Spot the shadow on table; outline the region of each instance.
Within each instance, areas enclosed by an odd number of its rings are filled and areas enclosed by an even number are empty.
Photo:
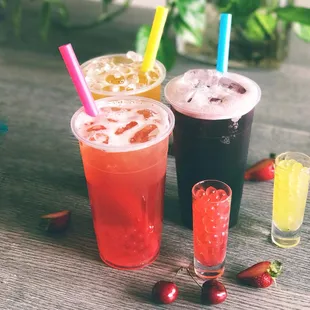
[[[98,253],[92,222],[90,209],[88,205],[87,192],[84,191],[80,181],[74,184],[80,184],[76,187],[67,185],[72,181],[72,176],[67,175],[57,178],[56,174],[44,174],[46,175],[34,174],[31,176],[36,180],[35,182],[25,181],[21,171],[18,168],[15,173],[20,175],[15,176],[11,173],[9,178],[0,173],[1,178],[0,183],[0,201],[1,211],[0,228],[4,227],[4,231],[13,232],[17,236],[20,234],[39,241],[70,249],[77,255],[82,256],[92,260],[100,260]],[[67,230],[59,233],[46,233],[46,223],[44,224],[40,216],[58,211],[67,209],[72,211],[71,220]],[[65,196],[58,195],[57,189],[66,187]],[[40,183],[40,187],[35,191],[31,190],[31,186],[38,186]],[[86,195],[84,199],[79,196],[81,192]],[[78,194],[74,194],[74,190],[77,190]],[[18,182],[18,178],[24,182]],[[40,181],[44,179],[43,185]]]
[[[236,232],[240,237],[244,236],[244,238],[248,238],[250,237],[255,238],[259,238],[259,240],[265,240],[265,242],[270,242],[270,222],[267,218],[265,219],[262,217],[256,217],[251,215],[251,214],[244,212],[241,211],[239,217],[239,221],[236,227],[232,228],[231,232],[233,233]]]

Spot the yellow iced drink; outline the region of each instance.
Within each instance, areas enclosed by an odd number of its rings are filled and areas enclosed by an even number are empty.
[[[93,95],[94,99],[98,99],[111,96],[122,95],[126,96],[129,95],[141,96],[146,97],[160,101],[161,89],[161,85],[166,75],[166,71],[164,66],[160,62],[156,61],[154,66],[151,70],[144,72],[141,70],[143,58],[142,56],[133,52],[129,52],[126,54],[122,54],[108,55],[95,58],[88,61],[81,66],[87,83]]]
[[[300,240],[300,230],[303,220],[306,205],[310,176],[309,172],[310,162],[310,158],[306,155],[299,153],[288,152],[277,156],[276,161],[274,184],[273,209],[272,238],[273,242],[282,247],[292,247],[298,244]]]

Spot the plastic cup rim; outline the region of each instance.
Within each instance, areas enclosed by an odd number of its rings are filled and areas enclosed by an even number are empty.
[[[223,73],[223,76],[231,75],[235,75],[240,76],[248,80],[256,86],[258,94],[257,95],[257,99],[255,103],[252,108],[248,110],[246,109],[244,113],[241,115],[237,113],[236,115],[232,115],[228,117],[225,115],[223,116],[217,115],[213,117],[204,117],[199,108],[197,109],[186,109],[178,104],[177,104],[175,100],[168,95],[168,88],[171,86],[172,82],[173,82],[183,77],[186,72],[194,70],[201,70],[201,68],[195,68],[187,71],[182,74],[175,77],[168,81],[164,88],[164,95],[166,99],[173,108],[179,112],[187,116],[194,118],[206,120],[222,120],[235,118],[244,116],[245,115],[255,108],[258,103],[260,102],[261,98],[261,89],[257,83],[251,79],[246,76],[231,71]],[[214,71],[216,71],[215,68]]]
[[[158,67],[161,73],[159,79],[154,83],[150,85],[148,85],[137,90],[125,91],[120,92],[125,96],[141,94],[153,89],[162,84],[166,77],[166,69],[165,67],[160,61],[156,60],[155,63]],[[114,57],[121,56],[125,56],[126,58],[126,54],[122,53],[118,53],[120,54],[112,54],[99,56],[92,58],[81,64],[81,68],[83,72],[84,67],[90,63],[90,62],[95,60],[97,59]],[[106,97],[110,97],[115,96],[116,92],[110,91],[97,90],[95,91],[90,88],[90,91],[94,94],[98,95],[102,95]]]
[[[276,156],[275,161],[276,165],[282,160],[284,160],[284,158],[282,159],[279,158],[286,156],[284,155],[290,154],[299,155],[305,158],[309,163],[309,169],[310,167],[310,157],[306,154],[301,152],[291,151],[285,151],[287,152],[283,152]]]
[[[166,138],[170,135],[174,127],[175,122],[175,118],[173,113],[169,107],[162,103],[156,100],[150,98],[138,96],[121,96],[108,97],[95,100],[95,103],[104,101],[108,102],[120,100],[127,100],[131,101],[133,100],[146,101],[154,104],[160,107],[166,111],[168,115],[169,125],[168,127],[162,134],[151,140],[143,143],[131,144],[123,146],[109,146],[108,144],[104,145],[99,145],[90,141],[84,137],[78,134],[78,131],[75,126],[75,122],[80,113],[85,112],[85,110],[83,106],[76,111],[73,115],[70,123],[72,132],[78,141],[82,142],[91,147],[100,150],[108,152],[127,152],[141,150],[147,148],[156,144],[160,142]]]
[[[222,185],[228,189],[227,199],[216,202],[207,202],[211,204],[223,203],[231,199],[232,195],[232,191],[229,185],[226,183],[222,181],[214,179],[206,179],[201,181],[200,181],[194,184],[192,188],[192,197],[195,198],[196,198],[196,194],[194,193],[194,189],[200,185],[207,182],[211,182],[218,183]],[[210,186],[212,186],[211,184]]]

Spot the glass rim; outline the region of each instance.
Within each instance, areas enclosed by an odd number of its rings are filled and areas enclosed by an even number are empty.
[[[229,185],[226,183],[222,181],[214,179],[206,179],[201,181],[200,181],[194,184],[191,191],[192,193],[192,197],[195,198],[196,198],[196,194],[194,192],[195,188],[199,186],[204,183],[208,182],[212,182],[220,184],[227,188],[229,193],[227,196],[228,197],[224,200],[219,201],[215,202],[207,202],[210,203],[214,204],[226,202],[228,200],[232,198],[232,191]],[[211,184],[210,186],[212,186]]]
[[[310,158],[307,154],[300,152],[291,151],[287,151],[287,152],[280,153],[280,154],[276,156],[275,160],[275,164],[278,165],[278,163],[282,160],[284,160],[284,158],[282,159],[280,159],[280,157],[284,157],[286,155],[290,154],[299,156],[303,157],[307,162],[308,160],[309,166],[308,168],[310,168]],[[293,157],[292,159],[294,159]]]
[[[227,117],[227,115],[221,116],[217,115],[213,117],[205,117],[201,112],[201,108],[184,108],[182,105],[178,104],[178,100],[177,100],[168,94],[170,86],[172,88],[173,83],[182,78],[186,72],[193,70],[198,70],[202,68],[197,68],[188,70],[182,74],[175,77],[168,81],[164,88],[164,95],[166,99],[172,107],[180,113],[194,118],[206,120],[221,120],[234,118],[241,117],[245,115],[255,108],[258,103],[260,102],[261,98],[261,89],[259,85],[254,81],[248,77],[244,75],[238,73],[232,72],[227,72],[222,75],[225,77],[231,77],[236,76],[249,81],[256,87],[257,91],[257,98],[255,103],[253,106],[247,105],[251,108],[244,110],[240,116],[240,113]]]
[[[156,82],[150,85],[145,86],[141,88],[138,90],[134,90],[118,92],[109,91],[97,90],[95,91],[90,88],[90,91],[95,94],[99,95],[103,95],[107,97],[115,96],[115,94],[121,94],[124,96],[132,95],[136,95],[147,92],[149,90],[157,87],[158,86],[165,80],[166,76],[166,69],[165,67],[160,61],[156,60],[155,62],[158,67],[160,72],[160,76]],[[126,53],[117,53],[115,54],[111,54],[99,56],[92,58],[81,64],[81,68],[83,72],[84,67],[94,60],[104,58],[120,56],[125,56],[126,58]]]
[[[72,132],[78,141],[82,142],[91,147],[103,151],[116,153],[120,152],[124,152],[135,151],[147,148],[158,143],[162,141],[170,135],[174,127],[175,122],[175,118],[173,113],[170,108],[166,105],[160,102],[150,98],[138,96],[115,96],[113,97],[105,97],[94,101],[97,102],[108,102],[120,100],[126,100],[130,101],[134,100],[138,100],[142,102],[149,102],[154,104],[160,107],[166,111],[168,115],[169,124],[167,129],[160,135],[153,139],[143,143],[131,144],[123,146],[109,146],[108,144],[104,145],[99,145],[90,141],[84,137],[79,134],[77,129],[75,125],[76,120],[81,113],[86,111],[83,106],[76,111],[73,115],[70,122]]]

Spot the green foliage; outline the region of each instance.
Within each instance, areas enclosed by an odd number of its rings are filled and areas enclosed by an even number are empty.
[[[259,8],[252,13],[245,22],[245,26],[243,31],[243,35],[250,41],[261,41],[267,39],[274,39],[274,32],[277,22],[277,18],[275,14],[269,13],[267,8]]]
[[[310,26],[308,25],[297,23],[293,23],[293,28],[295,32],[298,37],[306,42],[309,42],[310,44]]]
[[[163,63],[168,71],[172,68],[175,62],[176,56],[176,51],[174,41],[170,39],[167,35],[164,35],[161,40],[158,52],[157,57],[158,60]],[[148,40],[151,30],[151,26],[149,25],[142,25],[139,29],[136,39],[136,50],[138,53],[143,55],[145,51]]]
[[[297,22],[301,24],[310,25],[310,8],[287,6],[289,7],[285,7],[277,8],[274,11],[280,19],[281,19],[288,22]]]
[[[263,0],[213,0],[220,13],[232,13],[233,27],[239,29],[245,39],[251,42],[270,40],[274,39],[274,34],[277,22],[281,20],[288,23],[293,23],[293,28],[297,36],[306,42],[310,42],[310,9],[306,8],[293,6],[292,1],[288,1],[289,6],[283,7],[278,7],[279,0],[269,0],[269,7],[262,7]],[[206,0],[167,0],[167,5],[169,12],[165,28],[158,53],[157,58],[170,70],[175,62],[176,54],[175,40],[170,31],[172,29],[194,45],[202,46],[206,15],[205,11],[206,5]],[[31,0],[42,2],[40,18],[40,34],[43,40],[47,40],[50,29],[53,14],[59,14],[61,27],[79,30],[95,27],[114,18],[118,15],[123,13],[131,4],[131,0],[125,0],[119,9],[109,13],[108,7],[114,0],[101,0],[102,5],[102,9],[97,19],[88,25],[79,26],[73,26],[69,24],[69,14],[63,0]],[[15,35],[19,36],[21,31],[23,5],[21,0],[0,0],[0,9],[7,10],[10,6],[11,20],[14,26]],[[150,25],[142,25],[137,34],[135,44],[137,52],[143,54],[145,50],[150,30]]]

